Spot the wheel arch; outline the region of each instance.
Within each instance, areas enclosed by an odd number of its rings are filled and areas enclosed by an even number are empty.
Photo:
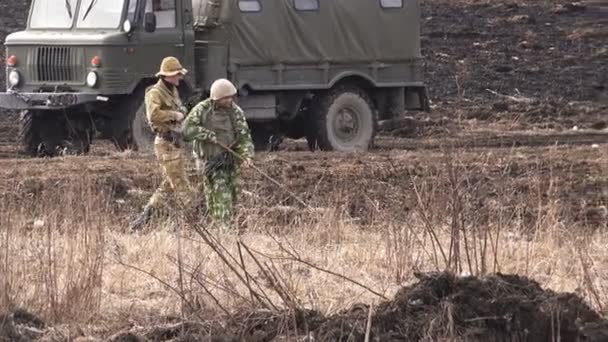
[[[363,73],[355,71],[347,71],[337,75],[331,80],[329,84],[329,88],[333,88],[348,85],[352,85],[357,86],[363,89],[368,89],[376,87],[375,81],[369,76]]]

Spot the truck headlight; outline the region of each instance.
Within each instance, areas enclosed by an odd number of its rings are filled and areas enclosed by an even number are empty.
[[[92,88],[96,86],[98,81],[98,76],[96,72],[94,71],[92,71],[88,73],[86,80],[87,85]]]
[[[9,74],[9,83],[11,87],[15,87],[19,85],[21,81],[21,77],[20,73],[16,70],[12,70]]]

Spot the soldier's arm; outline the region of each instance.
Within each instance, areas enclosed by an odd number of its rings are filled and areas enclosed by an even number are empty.
[[[235,115],[235,121],[237,137],[237,142],[235,147],[235,151],[244,159],[253,158],[254,154],[254,146],[251,135],[251,132],[246,120],[244,113],[238,106]]]
[[[176,112],[169,110],[162,110],[162,102],[155,90],[150,90],[146,95],[146,109],[148,114],[149,112],[150,119],[153,123],[159,125],[168,124],[178,120]]]
[[[207,109],[203,103],[198,103],[190,112],[184,122],[183,131],[183,136],[186,141],[192,141],[196,140],[212,142],[216,140],[216,136],[214,132],[204,127],[202,122],[203,118],[203,112]]]

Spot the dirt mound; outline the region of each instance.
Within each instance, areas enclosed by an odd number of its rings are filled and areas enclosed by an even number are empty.
[[[500,274],[484,277],[458,277],[448,273],[418,274],[419,282],[399,291],[393,300],[382,303],[372,312],[369,333],[372,341],[435,341],[448,339],[454,341],[604,341],[608,340],[608,322],[586,305],[580,297],[569,293],[558,293],[542,289],[537,282],[521,276]],[[324,317],[316,311],[298,310],[273,313],[269,311],[240,312],[222,323],[215,320],[200,322],[173,322],[148,328],[132,327],[108,337],[109,341],[279,341],[295,338],[318,341],[362,341],[367,333],[370,306],[360,304],[331,317]],[[46,326],[37,319],[19,319],[15,313],[9,316],[0,332],[0,336],[22,341],[34,337],[32,331],[39,334]],[[18,317],[34,317],[22,313]]]
[[[445,337],[458,336],[470,341],[550,341],[556,337],[562,341],[599,340],[595,327],[602,323],[608,329],[608,323],[586,305],[581,298],[573,294],[543,290],[537,282],[520,276],[499,274],[482,278],[470,277],[458,277],[445,273],[425,275],[418,275],[419,283],[401,290],[393,301],[380,305],[373,320],[377,336],[382,336],[381,340],[394,340],[407,335],[407,340],[437,340]]]
[[[46,327],[45,323],[39,318],[32,314],[22,309],[18,309],[11,313],[4,315],[0,315],[0,341],[30,341],[39,339],[45,334],[44,330]]]

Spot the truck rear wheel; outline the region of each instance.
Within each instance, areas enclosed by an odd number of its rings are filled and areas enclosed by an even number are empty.
[[[136,112],[135,117],[133,121],[132,127],[133,131],[133,138],[136,144],[139,151],[148,152],[153,151],[154,145],[154,141],[155,135],[148,123],[145,106],[145,104],[143,100]]]
[[[332,90],[316,98],[313,110],[313,119],[307,139],[311,150],[318,149],[330,151],[332,150],[345,152],[366,151],[372,144],[377,129],[377,118],[370,99],[365,90],[352,86],[343,86]]]

